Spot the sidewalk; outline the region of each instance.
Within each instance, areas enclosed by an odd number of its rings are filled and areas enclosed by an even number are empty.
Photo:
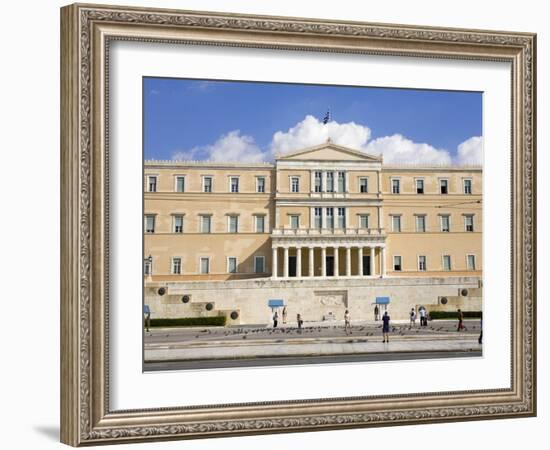
[[[145,362],[153,362],[187,360],[209,360],[240,359],[279,357],[347,355],[371,353],[444,352],[475,352],[480,352],[482,347],[477,341],[477,337],[466,335],[452,336],[390,336],[390,343],[383,343],[381,336],[365,338],[365,337],[298,338],[290,340],[275,340],[259,339],[235,342],[216,341],[179,344],[175,342],[169,343],[145,344]]]

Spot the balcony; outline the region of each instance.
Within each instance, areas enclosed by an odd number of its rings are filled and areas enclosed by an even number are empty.
[[[360,236],[369,237],[367,236],[380,237],[385,236],[385,228],[300,228],[296,229],[286,228],[274,228],[272,231],[272,236],[276,237],[283,236],[310,237],[325,236]]]

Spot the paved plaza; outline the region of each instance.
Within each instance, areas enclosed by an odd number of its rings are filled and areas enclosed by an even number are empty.
[[[300,330],[295,323],[282,324],[276,328],[261,326],[173,328],[153,329],[145,334],[145,370],[160,370],[170,368],[192,369],[192,368],[294,364],[301,364],[313,362],[334,362],[368,360],[416,359],[420,358],[481,356],[481,346],[478,342],[480,331],[479,320],[465,320],[466,330],[457,333],[457,320],[431,321],[426,327],[412,326],[408,323],[392,323],[389,343],[382,343],[382,322],[352,322],[351,330],[346,331],[343,322],[332,322],[306,323]]]

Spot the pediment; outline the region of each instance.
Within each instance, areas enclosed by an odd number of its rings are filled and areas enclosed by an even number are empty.
[[[374,162],[381,162],[381,157],[368,154],[364,152],[335,144],[331,142],[328,142],[321,145],[299,150],[284,154],[278,155],[276,159],[278,161],[351,161]]]

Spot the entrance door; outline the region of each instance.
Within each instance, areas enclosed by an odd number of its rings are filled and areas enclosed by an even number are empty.
[[[334,257],[332,256],[327,256],[326,259],[326,275],[329,276],[334,276]]]
[[[296,277],[297,274],[296,269],[296,256],[289,256],[289,277]]]
[[[370,256],[363,256],[363,275],[371,275],[371,271],[370,260],[371,262]]]

